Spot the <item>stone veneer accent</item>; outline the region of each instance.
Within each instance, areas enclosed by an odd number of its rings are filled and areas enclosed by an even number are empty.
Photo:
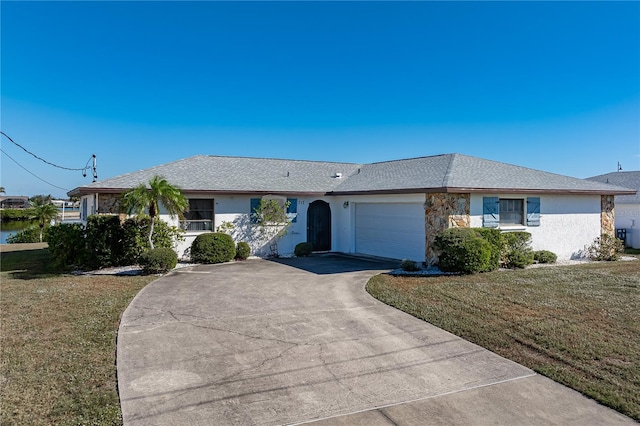
[[[614,199],[614,195],[601,195],[601,234],[607,234],[615,237],[615,222]]]
[[[435,240],[435,236],[444,230],[450,228],[466,228],[470,227],[470,193],[427,193],[425,203],[425,225],[426,243],[425,258],[428,265],[432,265],[438,260],[433,245]]]
[[[121,194],[98,194],[98,213],[101,214],[107,213],[112,214],[120,214],[120,204]]]

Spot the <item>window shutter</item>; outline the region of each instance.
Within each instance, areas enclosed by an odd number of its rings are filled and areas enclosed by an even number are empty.
[[[493,228],[497,228],[499,225],[499,197],[483,197],[483,227]]]
[[[527,226],[540,226],[540,197],[528,197],[527,200],[527,218],[526,222]]]
[[[257,198],[252,198],[250,201],[250,223],[254,224],[258,222],[256,215],[256,211],[257,211],[260,205],[261,199]]]
[[[297,199],[287,199],[288,205],[286,213],[287,213],[288,217],[292,218],[292,223],[296,223],[297,221]]]

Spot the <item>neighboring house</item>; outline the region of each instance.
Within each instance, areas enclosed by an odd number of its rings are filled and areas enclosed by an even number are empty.
[[[0,196],[0,208],[26,208],[30,207],[29,197],[25,196]]]
[[[196,156],[93,183],[70,191],[68,196],[81,196],[82,219],[93,213],[117,214],[120,210],[119,202],[121,193],[159,174],[181,189],[189,199],[190,209],[181,225],[187,230],[187,240],[177,249],[181,255],[198,233],[214,230],[225,222],[234,224],[232,235],[236,241],[247,241],[258,256],[268,254],[269,241],[260,235],[251,214],[262,198],[276,198],[284,204],[289,200],[288,213],[293,220],[287,232],[278,242],[279,254],[290,254],[298,242],[309,241],[315,251],[335,251],[433,263],[437,259],[433,246],[435,235],[449,227],[495,227],[507,232],[518,230],[531,232],[533,248],[551,250],[561,259],[575,257],[601,233],[613,233],[614,196],[634,194],[630,189],[545,172],[459,154],[448,154],[368,164],[361,164],[218,156]],[[177,225],[178,221],[165,215],[164,219]]]
[[[625,230],[620,233],[626,236],[625,241],[626,245],[635,248],[640,248],[640,171],[620,171],[587,178],[590,180],[629,188],[635,191],[635,194],[616,196],[615,200],[616,204],[615,213],[615,226],[616,230]]]

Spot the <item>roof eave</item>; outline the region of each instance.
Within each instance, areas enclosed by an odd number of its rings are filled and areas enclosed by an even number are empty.
[[[394,189],[355,191],[340,191],[330,192],[326,195],[340,196],[359,195],[382,195],[399,194],[422,193],[490,193],[513,194],[564,194],[587,195],[634,195],[635,191],[613,190],[601,190],[541,189],[496,188],[479,188],[457,187],[434,187],[430,188],[414,188]]]
[[[328,193],[325,191],[276,191],[254,190],[211,190],[189,189],[181,189],[182,192],[186,194],[234,195],[240,194],[241,195],[299,195],[322,196]],[[98,193],[99,194],[120,194],[130,189],[131,188],[103,188],[79,187],[72,190],[67,193],[68,196],[79,196]]]

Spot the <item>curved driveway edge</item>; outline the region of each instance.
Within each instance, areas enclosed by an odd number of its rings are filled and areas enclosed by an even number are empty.
[[[504,358],[373,299],[364,289],[367,279],[378,272],[388,270],[390,265],[335,255],[272,262],[258,259],[219,265],[186,268],[162,277],[141,291],[123,314],[118,336],[117,361],[119,390],[125,425],[268,425],[306,423],[363,425],[482,424],[633,424],[632,420]]]

